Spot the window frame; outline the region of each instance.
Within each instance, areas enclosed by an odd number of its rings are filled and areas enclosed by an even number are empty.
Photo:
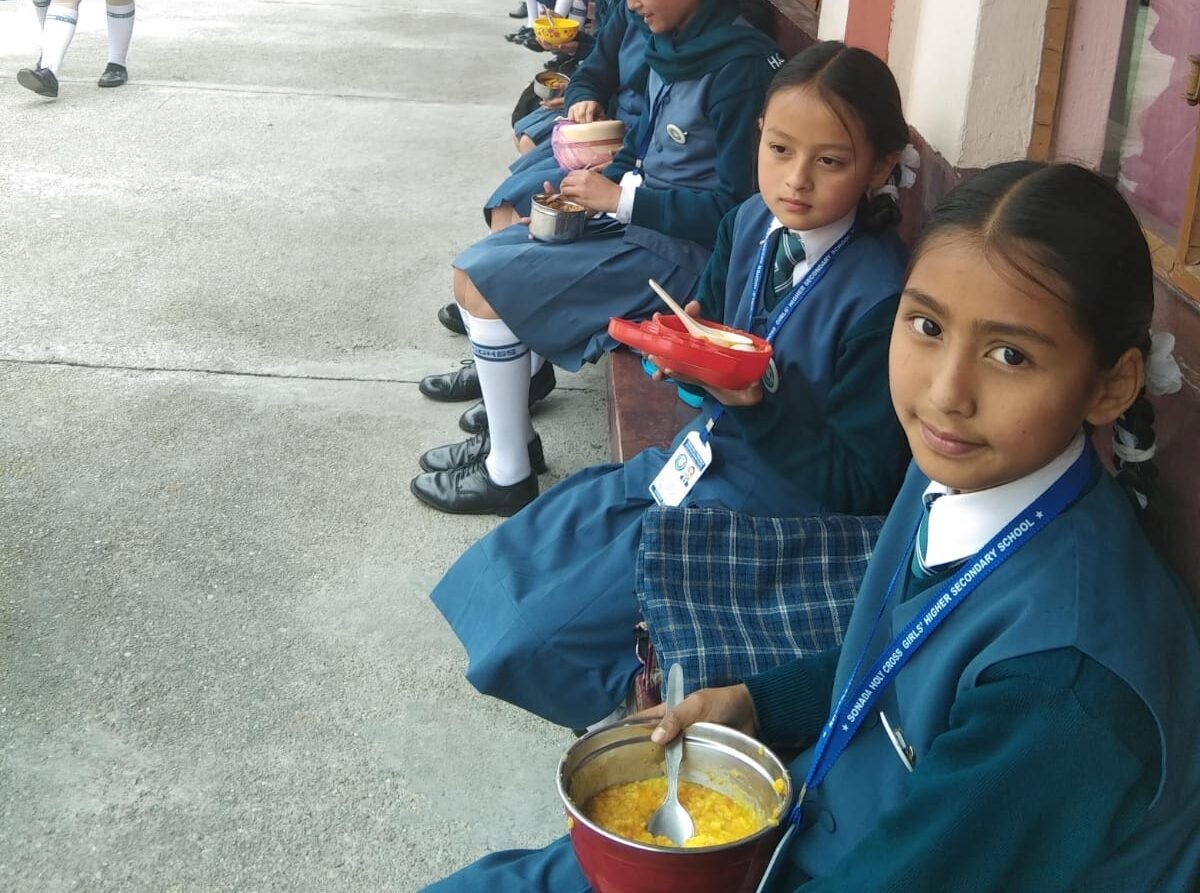
[[[1160,235],[1147,215],[1134,209],[1138,216],[1149,245],[1156,275],[1183,293],[1192,302],[1200,306],[1200,113],[1195,124],[1197,133],[1186,190],[1186,201],[1177,237],[1172,243]],[[1049,161],[1053,156],[1055,132],[1058,127],[1058,109],[1072,16],[1076,0],[1048,0],[1041,65],[1037,84],[1032,127],[1027,157],[1032,160]],[[1187,101],[1181,95],[1179,102]]]

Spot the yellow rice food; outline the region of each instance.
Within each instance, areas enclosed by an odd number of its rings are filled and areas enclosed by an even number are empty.
[[[663,802],[666,794],[666,781],[663,776],[640,781],[615,785],[593,796],[585,805],[583,811],[587,818],[607,831],[638,842],[675,846],[667,837],[652,837],[646,827],[648,820]],[[766,823],[752,808],[716,791],[694,783],[680,781],[680,800],[692,817],[697,830],[695,835],[685,843],[685,847],[704,847],[728,843],[752,835],[764,827]]]

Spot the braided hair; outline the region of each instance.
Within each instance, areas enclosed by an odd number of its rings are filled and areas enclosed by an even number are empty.
[[[1074,164],[1018,161],[993,166],[971,177],[947,196],[930,217],[913,257],[936,235],[953,229],[977,235],[985,253],[1003,259],[1008,267],[1051,293],[1061,295],[1071,309],[1074,322],[1093,345],[1100,369],[1110,369],[1129,348],[1136,348],[1147,358],[1151,343],[1149,327],[1153,311],[1153,272],[1149,249],[1136,216],[1114,186],[1091,171]],[[1152,498],[1157,472],[1152,461],[1155,445],[1154,414],[1143,389],[1114,426],[1114,453],[1118,479],[1139,509],[1145,509]]]

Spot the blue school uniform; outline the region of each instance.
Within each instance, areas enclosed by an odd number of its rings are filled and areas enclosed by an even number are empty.
[[[573,76],[564,97],[564,109],[580,101],[597,101],[607,109],[610,116],[623,121],[628,131],[635,129],[643,110],[647,72],[645,56],[647,30],[641,17],[629,12],[623,1],[614,9],[597,36],[596,46]],[[527,136],[539,145],[510,165],[510,175],[484,203],[485,218],[490,219],[490,211],[506,202],[525,217],[530,213],[531,196],[542,191],[544,182],[549,181],[557,187],[566,172],[555,162],[549,136],[562,110],[537,108],[514,124],[514,134]]]
[[[609,317],[646,318],[657,308],[657,299],[645,282],[653,277],[676,295],[690,294],[707,261],[722,215],[753,192],[753,142],[763,97],[778,55],[771,41],[737,16],[732,4],[711,0],[687,27],[704,29],[676,45],[665,40],[670,53],[654,52],[658,34],[649,40],[646,58],[651,68],[645,112],[604,174],[616,181],[633,171],[644,152],[643,183],[637,190],[628,226],[607,217],[592,220],[582,238],[569,244],[550,244],[529,240],[527,226],[516,224],[473,245],[454,260],[522,343],[558,366],[573,371],[616,346],[606,332]],[[672,64],[673,54],[687,60],[687,64]],[[712,53],[695,53],[712,44]]]
[[[648,449],[626,463],[592,466],[568,478],[476,543],[452,566],[431,596],[464,644],[470,659],[467,677],[480,691],[509,701],[557,723],[578,729],[598,720],[624,699],[637,664],[632,655],[631,628],[639,619],[633,584],[643,511],[653,503],[648,486],[669,458],[670,450]],[[888,343],[905,264],[905,250],[895,234],[858,231],[779,333],[773,347],[782,385],[758,406],[722,417],[712,433],[714,461],[688,497],[688,505],[716,505],[753,514],[804,515],[816,513],[883,514],[900,485],[907,462],[907,445],[892,409],[886,381]],[[727,322],[746,321],[760,335],[773,316],[757,312],[762,297],[752,293],[752,270],[773,215],[757,195],[726,217],[704,286],[722,297]],[[773,452],[785,457],[774,469],[761,457]],[[772,437],[787,437],[787,443],[770,444]]]
[[[1186,594],[1145,540],[1125,496],[1109,476],[1095,468],[1084,494],[986,579],[916,653],[878,704],[913,749],[910,774],[874,711],[822,782],[805,799],[803,826],[782,856],[784,869],[768,888],[779,893],[856,893],[861,890],[1038,890],[1185,893],[1200,869],[1200,763],[1194,757],[1200,734],[1200,630]],[[869,663],[924,606],[937,584],[951,579],[922,580],[913,569],[912,535],[929,481],[914,466],[881,535],[841,650],[748,680],[764,736],[815,735],[865,648]],[[430,888],[438,893],[478,890],[589,891],[566,837],[539,851],[496,852]],[[878,630],[873,625],[897,567],[904,582]],[[789,767],[794,778],[805,778],[813,754],[807,750]]]

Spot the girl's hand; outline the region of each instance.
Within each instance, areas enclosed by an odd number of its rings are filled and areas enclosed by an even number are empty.
[[[570,120],[575,123],[589,123],[606,119],[605,109],[599,102],[588,100],[574,103],[568,110],[567,115]]]
[[[683,700],[675,711],[667,712],[665,705],[661,704],[638,714],[634,718],[662,718],[650,737],[656,743],[663,746],[694,723],[703,721],[725,725],[752,736],[757,736],[758,724],[755,708],[748,689],[743,683],[727,687],[702,689],[693,693]]]
[[[616,211],[622,190],[619,185],[601,174],[589,169],[573,171],[567,174],[561,182],[560,189],[562,196],[584,206],[591,211],[603,213]]]
[[[542,101],[540,106],[544,109],[549,110],[559,109],[563,108],[564,102],[563,97],[557,97],[552,99]]]

